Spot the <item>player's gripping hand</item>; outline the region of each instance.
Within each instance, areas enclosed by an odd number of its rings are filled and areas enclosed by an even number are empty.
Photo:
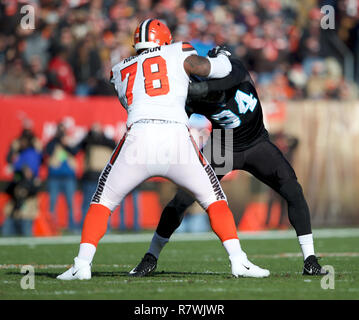
[[[231,52],[229,50],[226,46],[216,46],[216,47],[208,51],[208,57],[212,58],[216,57],[220,54],[222,54],[228,57],[232,56],[231,55]]]

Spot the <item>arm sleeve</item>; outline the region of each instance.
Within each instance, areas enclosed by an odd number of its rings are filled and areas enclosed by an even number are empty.
[[[219,54],[216,58],[207,57],[208,61],[209,60],[211,68],[210,67],[210,72],[208,76],[208,78],[212,79],[213,78],[221,78],[225,77],[230,74],[230,73],[232,69],[232,65],[228,57],[222,54]]]
[[[238,85],[240,83],[247,79],[248,72],[244,66],[232,63],[232,70],[229,75],[221,79],[207,81],[208,87],[208,92],[215,91],[227,90]]]

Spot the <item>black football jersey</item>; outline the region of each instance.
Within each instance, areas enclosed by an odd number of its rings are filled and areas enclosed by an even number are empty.
[[[252,80],[247,70],[239,60],[231,58],[232,68],[231,74],[224,78],[213,80],[208,80],[208,95],[202,101],[193,101],[189,100],[187,107],[188,112],[201,114],[207,117],[212,123],[212,129],[231,130],[233,131],[233,151],[240,151],[252,146],[258,138],[263,135],[268,137],[268,134],[264,127],[263,118],[262,107]],[[220,133],[222,144],[224,144],[224,132]],[[212,132],[213,139],[218,139],[218,130],[214,137]],[[220,102],[210,102],[215,100]]]

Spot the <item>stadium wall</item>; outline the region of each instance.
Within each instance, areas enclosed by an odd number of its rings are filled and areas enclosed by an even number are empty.
[[[359,101],[346,102],[338,101],[307,101],[289,102],[281,105],[285,113],[278,118],[271,116],[271,110],[274,102],[263,102],[263,106],[266,116],[266,124],[269,129],[274,130],[278,129],[278,122],[285,132],[298,138],[299,144],[295,152],[293,162],[298,178],[302,185],[312,213],[313,225],[318,226],[325,225],[333,226],[355,224],[359,224],[359,147]],[[27,118],[32,120],[34,132],[44,144],[49,140],[55,131],[57,123],[65,119],[74,143],[78,142],[83,136],[88,128],[95,122],[100,122],[108,134],[118,140],[126,129],[126,112],[120,106],[116,97],[96,97],[88,98],[68,97],[60,99],[41,96],[1,96],[0,101],[1,114],[0,123],[1,130],[0,143],[0,181],[9,181],[12,177],[6,166],[6,155],[12,142],[21,132],[23,119]],[[230,200],[231,208],[238,214],[237,221],[248,203],[254,200],[249,185],[251,180],[246,174],[242,173],[236,178],[224,183],[225,190]],[[81,177],[81,159],[78,159],[79,166],[76,174]],[[46,180],[46,167],[41,172],[41,178]]]

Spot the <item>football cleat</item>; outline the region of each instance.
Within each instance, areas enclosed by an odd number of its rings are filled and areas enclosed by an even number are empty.
[[[57,275],[57,279],[62,280],[87,280],[91,279],[91,264],[87,261],[76,257],[74,260],[74,265],[69,269],[63,273],[58,276]]]
[[[155,256],[150,253],[146,253],[145,255],[139,264],[133,269],[129,272],[129,275],[135,277],[143,277],[148,275],[151,273],[156,269],[157,265],[157,259]]]
[[[232,275],[236,277],[252,277],[259,278],[268,277],[270,274],[269,270],[260,268],[260,267],[255,265],[249,261],[245,253],[243,251],[241,255],[231,256],[230,257]]]
[[[306,258],[304,262],[303,275],[316,275],[323,276],[328,274],[328,271],[321,267],[321,266],[318,262],[318,258],[314,255],[310,255],[310,256]]]

